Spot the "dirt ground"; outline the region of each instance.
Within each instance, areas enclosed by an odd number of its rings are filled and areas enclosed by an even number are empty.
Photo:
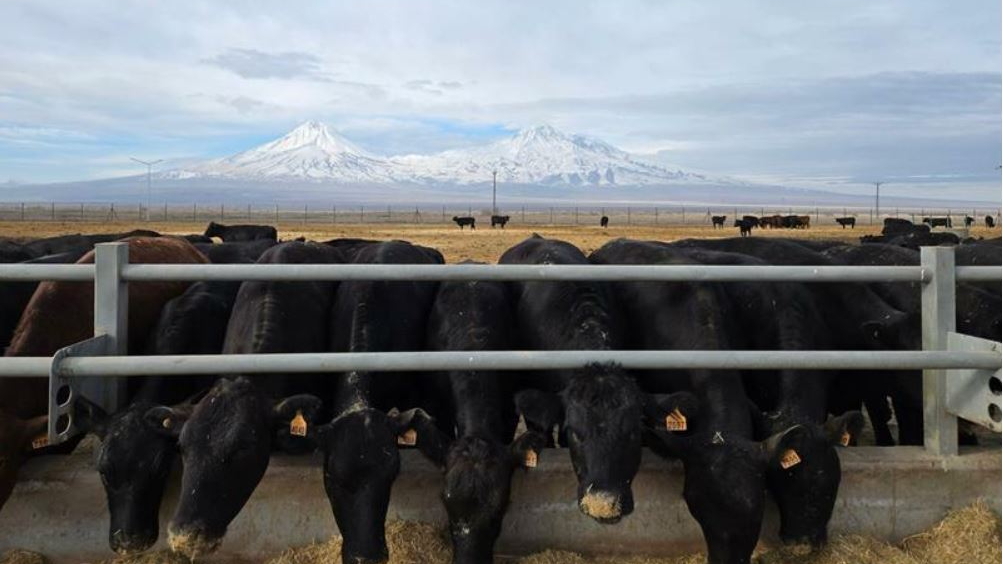
[[[291,239],[302,236],[317,241],[343,237],[382,239],[402,239],[436,248],[443,253],[448,262],[458,262],[467,259],[493,263],[505,250],[534,233],[571,242],[587,253],[618,237],[669,241],[684,238],[734,237],[738,235],[737,228],[714,229],[708,225],[614,225],[605,230],[597,226],[547,225],[522,226],[510,223],[506,230],[486,228],[461,230],[452,224],[347,224],[329,225],[292,222],[277,225],[281,239]],[[165,234],[182,234],[203,233],[205,223],[159,222],[28,222],[8,221],[0,223],[0,237],[17,239],[38,238],[77,233],[85,234],[123,232],[135,229],[149,229]],[[838,225],[826,226],[806,230],[770,229],[753,231],[755,236],[840,240],[855,244],[860,236],[880,233],[878,226],[859,226],[855,229],[841,229]],[[969,232],[975,237],[998,237],[1001,230],[978,227]]]

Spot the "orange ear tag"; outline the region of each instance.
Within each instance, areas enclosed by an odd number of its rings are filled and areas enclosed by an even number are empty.
[[[31,446],[33,450],[37,450],[49,446],[49,439],[47,434],[42,434],[35,438],[31,442]]]
[[[404,446],[415,446],[417,439],[417,434],[416,430],[412,429],[407,429],[406,431],[397,437],[397,444]]]
[[[781,467],[784,469],[788,469],[800,463],[801,459],[798,454],[794,449],[787,449],[783,454],[780,461]]]
[[[290,422],[289,431],[290,435],[304,437],[306,437],[308,425],[300,410],[297,411],[294,417]]]
[[[537,466],[538,458],[538,453],[534,450],[528,450],[525,455],[524,460],[524,466],[528,468],[534,468]]]
[[[666,430],[675,432],[686,431],[687,429],[687,418],[676,408],[666,416],[665,425]]]
[[[839,441],[841,445],[845,447],[849,446],[851,439],[851,435],[848,431],[844,431],[841,436]]]

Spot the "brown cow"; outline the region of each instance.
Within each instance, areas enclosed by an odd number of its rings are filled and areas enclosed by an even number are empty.
[[[92,283],[46,281],[39,284],[21,317],[5,356],[52,356],[59,348],[90,338],[93,334],[93,312],[94,292]],[[0,378],[0,509],[5,503],[13,488],[18,468],[33,451],[33,441],[43,436],[47,425],[48,381],[42,378]],[[145,282],[129,284],[129,351],[141,351],[145,339],[157,321],[162,306],[170,299],[184,292],[189,282]],[[178,238],[148,238],[138,237],[123,240],[129,244],[129,260],[133,263],[207,263],[207,259],[188,242]],[[94,263],[94,252],[90,250],[77,263]],[[35,448],[45,445],[35,442]]]

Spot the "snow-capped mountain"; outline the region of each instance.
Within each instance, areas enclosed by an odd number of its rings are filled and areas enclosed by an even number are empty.
[[[368,153],[341,136],[333,132],[324,123],[309,121],[300,125],[279,139],[231,156],[202,163],[188,168],[166,171],[160,174],[165,178],[204,178],[208,177],[268,180],[277,180],[294,178],[319,181],[326,180],[345,182],[383,182],[394,181],[386,160]]]
[[[503,183],[560,186],[638,186],[686,183],[697,184],[712,180],[704,176],[652,164],[599,140],[579,135],[568,135],[546,125],[523,130],[509,138],[481,146],[447,151],[430,155],[411,155],[383,157],[366,152],[319,122],[306,122],[279,139],[231,156],[161,173],[162,178],[180,179],[197,178],[228,178],[249,181],[305,181],[341,184],[348,183],[460,185],[490,182],[493,170],[498,172],[498,180]],[[719,183],[728,179],[713,179]]]

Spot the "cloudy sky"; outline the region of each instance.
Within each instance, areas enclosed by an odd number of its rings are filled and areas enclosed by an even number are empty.
[[[873,179],[888,181],[882,193],[999,201],[1001,150],[1001,6],[998,0],[955,3],[932,0],[809,2],[797,0],[546,2],[483,1],[294,3],[189,1],[5,0],[0,5],[0,181],[45,182],[137,174],[127,157],[181,159],[226,155],[276,137],[307,119],[323,120],[362,146],[379,154],[424,153],[493,140],[539,122],[598,137],[623,148],[687,168],[748,179],[853,192],[869,192]]]

